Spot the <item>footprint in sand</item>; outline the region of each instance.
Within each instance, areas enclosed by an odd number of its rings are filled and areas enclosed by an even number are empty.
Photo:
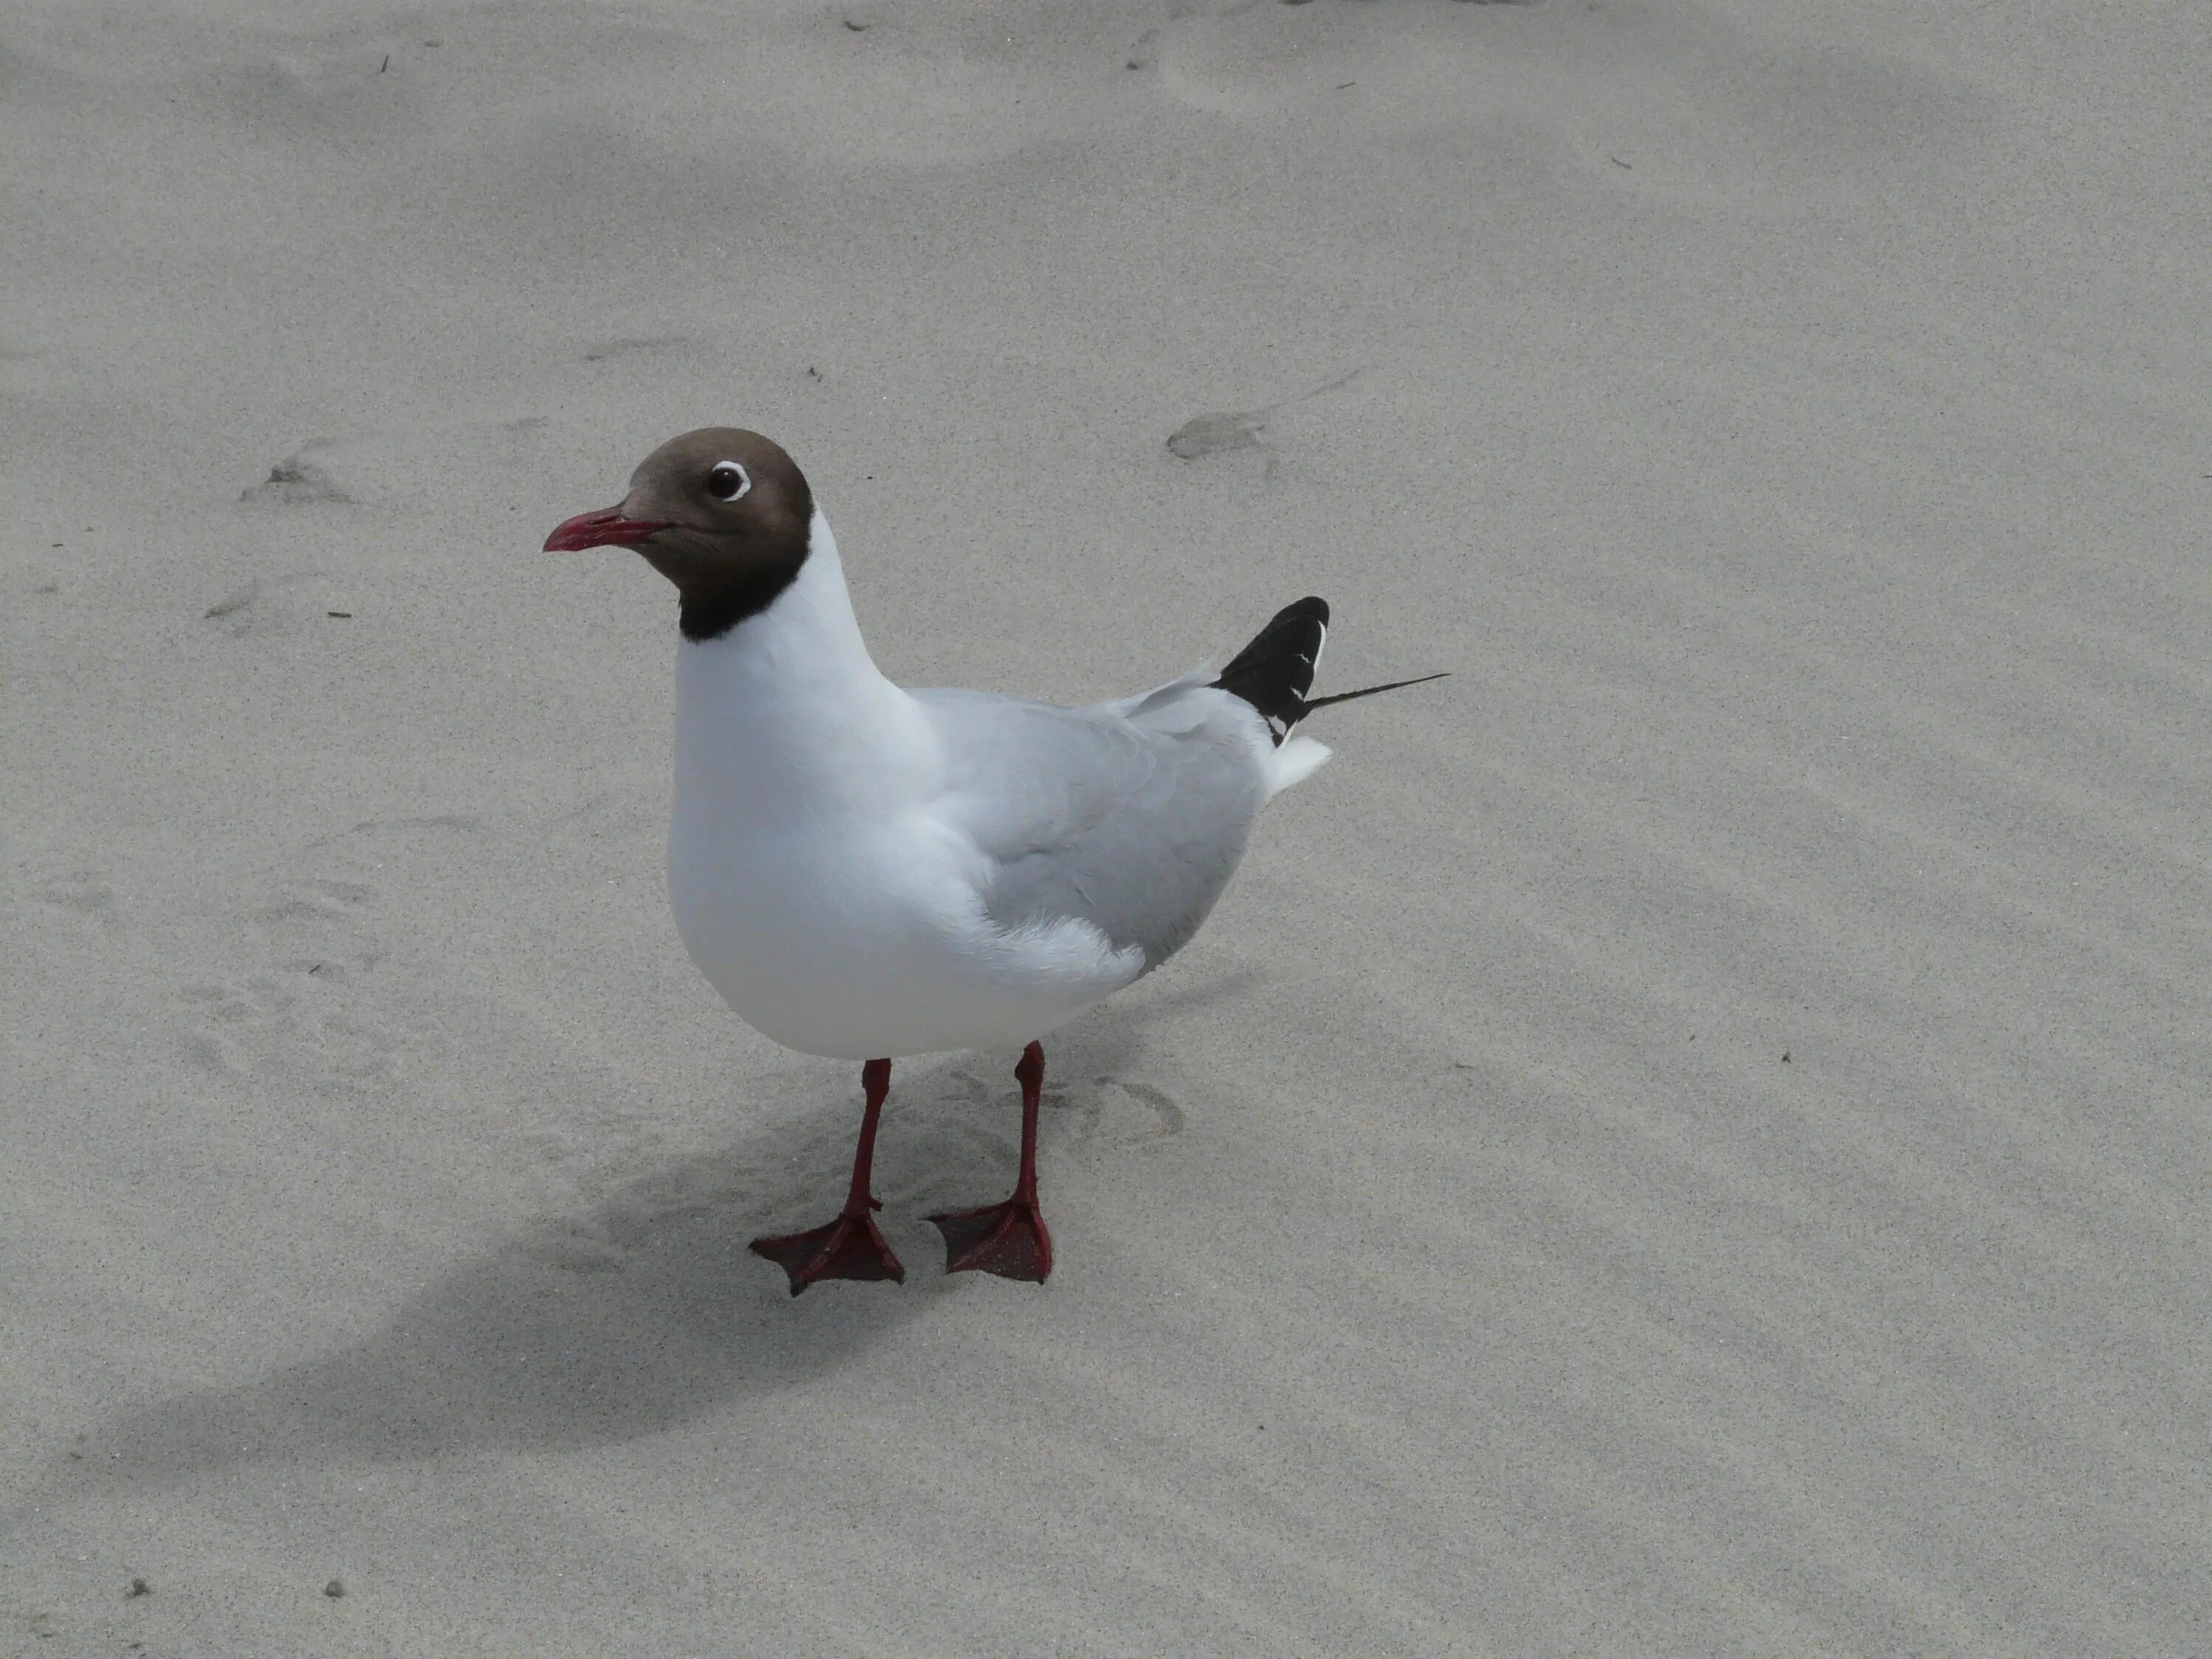
[[[274,896],[255,912],[256,920],[269,925],[302,918],[346,918],[373,896],[373,889],[362,883],[310,878],[284,883]]]
[[[330,607],[317,598],[314,589],[321,579],[318,571],[306,570],[276,577],[256,577],[214,604],[203,613],[203,620],[215,623],[233,638],[283,630],[328,617]]]
[[[1188,462],[1244,449],[1258,449],[1267,455],[1267,477],[1273,477],[1280,459],[1278,452],[1261,436],[1269,417],[1282,409],[1346,386],[1362,371],[1357,367],[1336,379],[1299,395],[1252,410],[1206,412],[1192,417],[1168,436],[1166,446],[1170,453]]]
[[[1192,417],[1167,439],[1167,448],[1180,459],[1193,460],[1234,450],[1262,447],[1259,434],[1268,410],[1208,413]]]
[[[283,882],[249,914],[266,942],[265,965],[235,978],[185,985],[179,994],[190,1012],[185,1045],[191,1057],[208,1069],[232,1075],[289,1071],[339,1088],[372,1087],[398,1080],[435,1034],[407,1029],[374,995],[374,973],[387,952],[366,915],[375,893],[364,883],[302,878]]]
[[[1185,1127],[1185,1113],[1170,1097],[1153,1085],[1103,1076],[1066,1108],[1072,1119],[1075,1141],[1120,1148],[1133,1148],[1167,1139],[1181,1133]]]
[[[686,345],[691,343],[689,337],[678,333],[640,337],[624,337],[604,342],[586,350],[583,360],[588,362],[599,362],[618,356]]]
[[[75,915],[86,921],[112,927],[120,920],[114,891],[97,872],[81,870],[66,878],[45,883],[30,890],[29,896],[40,902]]]
[[[239,500],[245,503],[299,506],[349,503],[352,499],[325,466],[307,459],[304,450],[272,465],[266,478],[242,490]]]

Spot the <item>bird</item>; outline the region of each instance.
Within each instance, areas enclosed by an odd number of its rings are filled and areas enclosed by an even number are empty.
[[[1318,699],[1309,696],[1328,626],[1328,606],[1312,596],[1281,609],[1233,659],[1115,702],[1070,708],[968,690],[903,690],[880,672],[862,636],[832,530],[803,472],[781,445],[747,428],[706,428],[671,439],[638,465],[618,505],[567,519],[544,541],[547,552],[628,547],[674,586],[679,603],[667,888],[679,936],[699,970],[740,1018],[778,1044],[812,1055],[862,1062],[863,1113],[845,1205],[825,1225],[751,1241],[751,1250],[785,1269],[793,1297],[823,1279],[904,1280],[904,1269],[875,1221],[872,1156],[894,1060],[958,1049],[1016,1050],[1023,1119],[1017,1186],[1005,1202],[935,1214],[951,1273],[977,1271],[1042,1284],[1052,1271],[1054,1246],[1037,1198],[1036,1146],[1046,1036],[1170,959],[1194,934],[1231,879],[1262,805],[1321,766],[1331,751],[1293,728],[1322,706],[1443,677],[1429,675]]]

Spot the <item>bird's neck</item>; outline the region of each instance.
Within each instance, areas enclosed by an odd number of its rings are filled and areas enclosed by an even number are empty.
[[[679,642],[677,669],[676,781],[678,811],[690,806],[714,814],[815,813],[896,799],[931,763],[933,750],[921,708],[878,670],[861,637],[830,526],[818,510],[811,521],[808,554],[793,581],[767,608],[711,641]]]

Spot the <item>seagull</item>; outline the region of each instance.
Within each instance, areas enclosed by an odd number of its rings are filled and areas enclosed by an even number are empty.
[[[1054,1259],[1037,1194],[1036,1146],[1045,1036],[1164,963],[1194,936],[1232,876],[1261,805],[1324,763],[1330,750],[1292,729],[1313,709],[1420,680],[1309,698],[1330,613],[1318,597],[1284,607],[1233,659],[1121,700],[1073,708],[966,690],[902,690],[878,671],[860,634],[832,531],[800,469],[781,446],[750,430],[714,427],[673,438],[640,464],[619,505],[568,519],[544,542],[546,551],[631,547],[675,586],[680,601],[668,888],[678,930],[696,966],[740,1018],[779,1044],[814,1055],[862,1061],[863,1116],[845,1206],[823,1227],[753,1240],[750,1249],[785,1269],[793,1297],[823,1279],[904,1280],[904,1270],[873,1219],[872,1153],[893,1059],[959,1049],[1018,1050],[1023,1127],[1017,1185],[1005,1202],[936,1215],[951,1273],[978,1271],[1042,1284]]]

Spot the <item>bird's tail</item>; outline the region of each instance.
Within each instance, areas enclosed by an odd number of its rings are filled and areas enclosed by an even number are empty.
[[[1305,714],[1321,708],[1446,677],[1443,672],[1318,698],[1308,698],[1327,633],[1330,609],[1319,597],[1307,597],[1281,610],[1223,670],[1213,685],[1248,702],[1266,719],[1279,748]]]

